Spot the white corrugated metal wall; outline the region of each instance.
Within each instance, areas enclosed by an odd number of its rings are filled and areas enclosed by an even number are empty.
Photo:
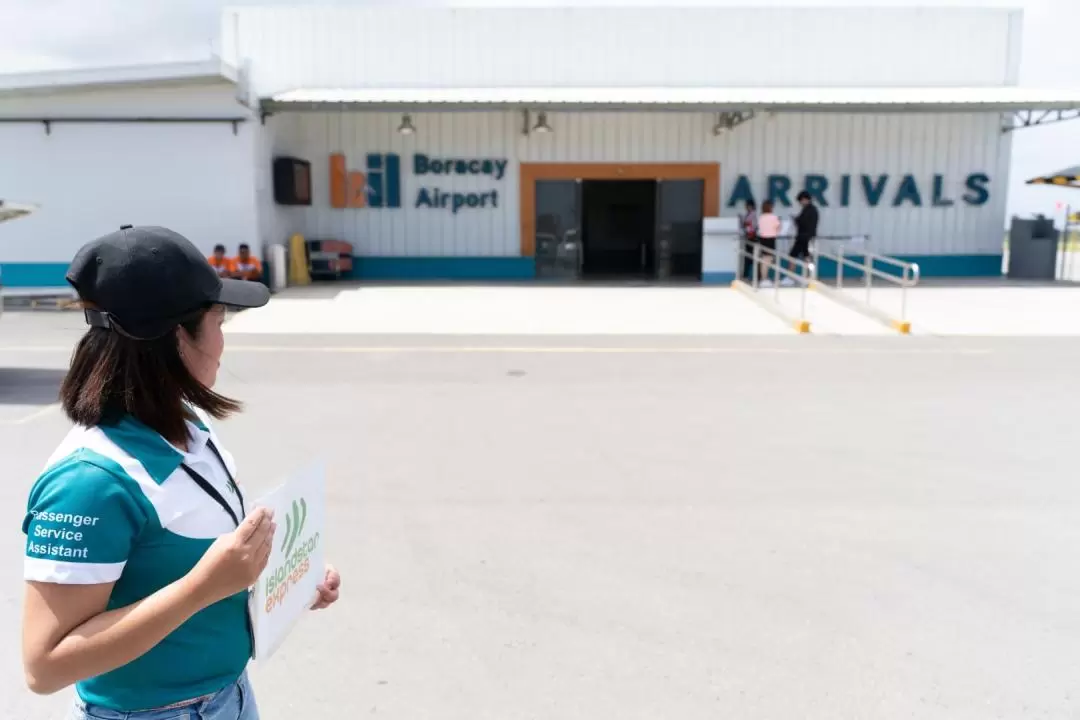
[[[749,8],[686,7],[470,8],[376,6],[372,7],[265,7],[228,9],[223,15],[222,40],[224,59],[238,66],[251,59],[253,88],[263,96],[295,88],[372,87],[643,86],[998,86],[1015,82],[1010,62],[1020,30],[1021,13],[1005,9],[937,8]]]
[[[0,225],[0,262],[43,266],[32,274],[61,283],[64,269],[80,245],[125,223],[165,225],[184,234],[208,253],[217,241],[233,248],[242,241],[258,245],[255,169],[267,162],[268,152],[257,152],[255,142],[258,120],[240,123],[235,134],[231,123],[53,123],[48,133],[42,122],[0,122],[0,196],[38,204],[41,210],[24,219]],[[224,81],[214,83],[104,90],[80,90],[16,95],[0,99],[0,118],[71,117],[244,117],[246,109],[236,104],[234,84]],[[4,282],[9,285],[19,284],[22,267],[4,266]]]
[[[299,156],[312,162],[314,204],[309,208],[281,208],[281,232],[300,231],[314,237],[337,237],[352,242],[361,256],[514,256],[520,249],[518,162],[720,162],[722,213],[734,214],[727,204],[739,175],[748,175],[760,203],[768,174],[791,175],[795,195],[806,174],[821,174],[830,179],[829,206],[822,209],[821,234],[869,234],[879,252],[903,255],[998,254],[1002,248],[1010,137],[1001,133],[996,114],[944,115],[897,115],[783,114],[753,119],[725,137],[712,136],[713,116],[702,113],[550,114],[551,134],[523,136],[518,112],[414,114],[417,135],[403,137],[396,132],[401,116],[395,113],[285,113],[272,117],[274,152]],[[402,156],[402,209],[336,209],[330,208],[328,155],[345,152],[351,169],[362,170],[365,154],[395,152]],[[482,176],[415,177],[411,159],[417,151],[437,157],[510,159],[506,178],[497,182]],[[464,209],[455,216],[444,210],[412,207],[420,187],[438,187],[449,192],[499,190],[499,209]],[[990,176],[989,201],[979,207],[963,203],[965,178],[973,172]],[[922,207],[893,207],[892,202],[904,174],[915,176],[922,198]],[[861,192],[860,174],[891,176],[880,204],[870,208]],[[933,175],[945,176],[945,196],[955,201],[952,207],[932,207]],[[839,207],[839,182],[843,174],[853,175],[850,207]]]

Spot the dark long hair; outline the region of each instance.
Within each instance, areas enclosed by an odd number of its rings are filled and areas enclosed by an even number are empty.
[[[214,418],[222,419],[242,408],[239,402],[219,394],[199,382],[186,367],[181,356],[177,335],[173,331],[156,340],[135,340],[107,328],[91,327],[79,341],[74,351],[69,370],[60,388],[60,401],[66,415],[74,423],[86,426],[115,423],[126,414],[130,414],[171,442],[181,442],[187,438],[186,420],[192,419],[188,405],[200,408]],[[205,307],[179,324],[197,340],[203,318],[210,309]]]

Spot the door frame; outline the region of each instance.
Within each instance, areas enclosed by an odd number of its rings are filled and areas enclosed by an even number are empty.
[[[537,180],[678,180],[693,179],[702,180],[704,188],[703,217],[718,217],[720,213],[720,163],[522,163],[519,168],[520,188],[520,248],[522,257],[533,257],[535,253],[536,193],[535,186]]]

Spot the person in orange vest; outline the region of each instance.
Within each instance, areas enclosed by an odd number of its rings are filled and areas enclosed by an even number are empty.
[[[214,247],[213,253],[207,260],[221,278],[233,278],[237,277],[235,264],[233,260],[225,256],[226,249],[224,245],[219,244]]]
[[[263,269],[260,261],[255,256],[251,254],[249,244],[239,244],[239,253],[237,257],[232,260],[234,272],[233,277],[251,281],[261,281],[263,273]]]

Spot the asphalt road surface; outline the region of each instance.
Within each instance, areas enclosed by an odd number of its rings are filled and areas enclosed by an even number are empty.
[[[290,470],[317,456],[328,460],[330,504],[327,550],[345,578],[341,603],[306,620],[253,679],[265,720],[374,717],[408,720],[873,718],[968,719],[1064,718],[1080,716],[1080,487],[1075,470],[1080,339],[812,338],[411,338],[262,336],[231,339],[218,389],[247,401],[246,413],[219,426],[253,495],[276,484]],[[4,460],[0,525],[7,532],[2,631],[1,719],[62,718],[71,692],[40,699],[23,689],[19,658],[21,523],[27,489],[67,426],[51,403],[82,319],[77,314],[9,313],[0,322],[0,455]]]

